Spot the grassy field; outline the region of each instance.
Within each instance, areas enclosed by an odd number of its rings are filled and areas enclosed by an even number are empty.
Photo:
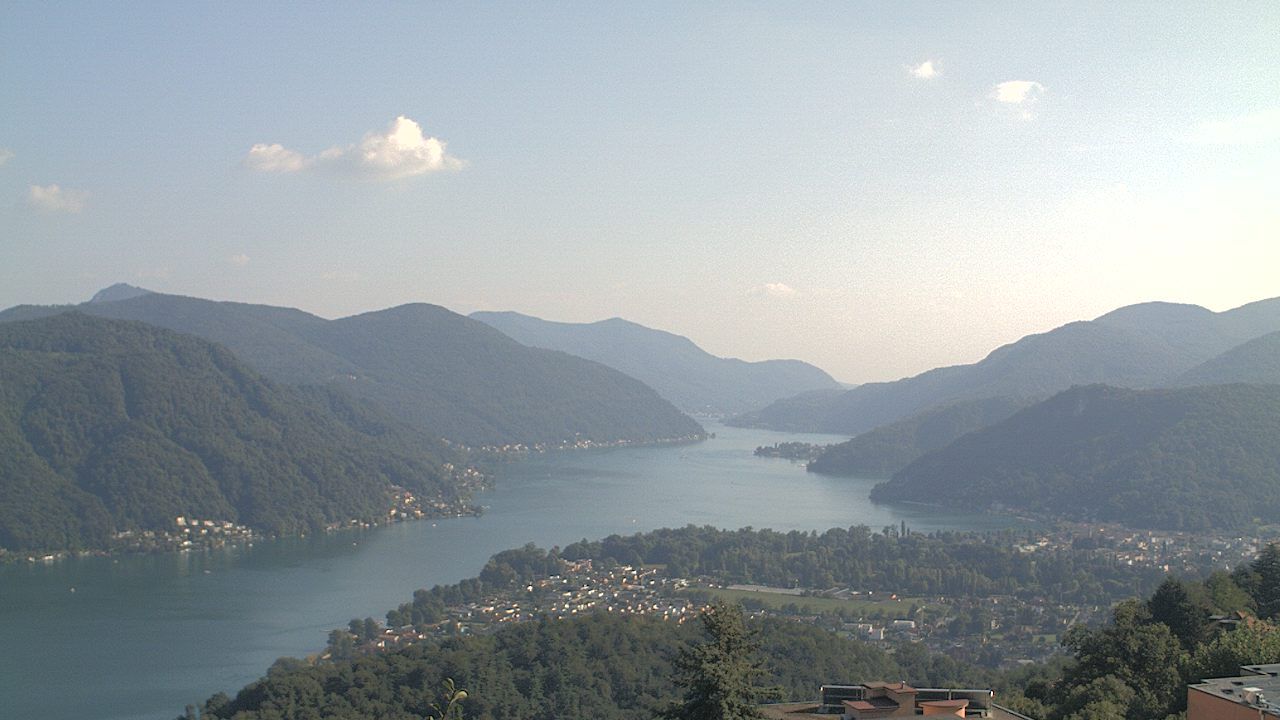
[[[932,605],[913,598],[902,598],[898,600],[861,598],[845,600],[832,598],[797,596],[779,593],[699,587],[695,591],[708,593],[718,600],[729,602],[740,603],[747,600],[758,602],[771,609],[779,609],[787,605],[794,604],[804,613],[842,612],[862,616],[869,616],[879,614],[889,618],[905,618],[913,605],[926,609],[935,609]]]

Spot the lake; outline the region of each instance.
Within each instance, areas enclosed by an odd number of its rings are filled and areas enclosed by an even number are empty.
[[[383,618],[386,611],[409,599],[415,589],[475,576],[492,553],[531,542],[546,546],[688,524],[810,530],[864,524],[876,529],[905,522],[913,530],[1000,528],[1015,524],[1010,518],[953,513],[937,508],[874,505],[867,497],[876,480],[830,478],[806,473],[802,465],[785,460],[752,457],[754,447],[783,441],[838,442],[844,437],[782,433],[705,424],[717,437],[692,445],[545,454],[499,467],[495,488],[476,498],[487,509],[481,517],[405,523],[382,529],[256,543],[253,547],[187,554],[70,559],[49,565],[11,564],[0,569],[0,718],[171,719],[220,690],[231,694],[260,676],[281,655],[303,656],[323,648],[328,631],[355,617]]]

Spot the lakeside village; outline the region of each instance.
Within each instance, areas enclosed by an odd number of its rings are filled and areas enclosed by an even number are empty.
[[[652,447],[656,446],[689,444],[716,437],[714,433],[700,433],[654,440],[619,439],[608,441],[603,441],[582,437],[580,433],[575,433],[574,438],[555,443],[514,443],[473,447],[452,443],[446,439],[441,439],[445,444],[460,447],[472,453],[478,453],[482,459],[492,461],[511,461],[527,455],[559,451],[605,449],[633,446]]]
[[[106,548],[92,550],[44,552],[12,552],[0,547],[0,563],[20,561],[49,564],[69,557],[108,556],[118,554],[204,551],[246,544],[276,536],[222,519],[208,519],[180,516],[175,518],[173,527],[165,530],[124,530],[112,535]],[[442,493],[433,498],[420,497],[403,487],[391,486],[391,504],[385,517],[375,520],[352,519],[323,527],[325,533],[349,529],[364,529],[411,520],[450,518],[481,515],[483,508],[471,502],[475,493],[492,488],[492,478],[473,465],[461,466],[446,462],[441,468],[450,474],[457,491],[456,497],[448,498]],[[441,439],[445,445],[456,447],[475,458],[477,462],[510,462],[532,454],[569,450],[605,449],[636,445],[681,445],[716,437],[714,433],[698,434],[647,441],[629,440],[598,441],[576,435],[574,439],[552,444],[540,443],[528,445],[521,443],[473,447]]]
[[[275,536],[226,520],[176,516],[171,530],[127,530],[113,534],[107,549],[33,554],[8,552],[0,548],[0,562],[22,560],[31,563],[52,563],[71,556],[106,556],[123,553],[191,552],[219,549],[237,545],[246,545]],[[353,519],[324,526],[324,533],[352,529],[364,529],[406,521],[481,515],[483,508],[472,503],[474,493],[492,486],[490,478],[474,467],[458,467],[446,462],[441,468],[451,475],[459,491],[454,498],[441,493],[428,498],[396,485],[390,488],[390,505],[384,517],[374,520]]]
[[[432,638],[491,632],[511,623],[564,618],[591,612],[652,616],[679,623],[695,618],[706,605],[717,600],[741,602],[752,617],[773,616],[809,623],[892,650],[899,643],[916,642],[953,658],[994,668],[1041,662],[1062,651],[1058,639],[1072,624],[1102,624],[1109,615],[1110,607],[1074,605],[1045,597],[909,597],[849,588],[786,588],[724,584],[711,577],[674,577],[661,566],[606,565],[588,560],[559,560],[559,574],[522,581],[517,588],[491,593],[478,600],[449,605],[435,622],[411,625],[399,610],[388,613],[389,628],[371,619],[352,622],[348,630],[334,630],[325,649],[316,659],[346,658],[355,654],[381,652]],[[1121,528],[1064,526],[1016,549],[1024,553],[1048,552],[1085,539],[1097,553],[1117,563],[1177,573],[1206,568],[1225,569],[1249,561],[1258,551],[1260,540],[1134,531]]]

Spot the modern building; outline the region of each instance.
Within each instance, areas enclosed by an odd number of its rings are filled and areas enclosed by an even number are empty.
[[[1188,686],[1187,720],[1280,720],[1280,664],[1241,666],[1240,676],[1212,679]]]
[[[991,689],[939,688],[916,688],[902,681],[899,682],[870,682],[850,685],[828,684],[820,687],[818,701],[766,705],[759,708],[767,720],[815,720],[814,715],[851,720],[928,716],[937,717],[980,718],[995,720],[1035,720],[1026,716],[1002,707],[994,702],[994,693]]]

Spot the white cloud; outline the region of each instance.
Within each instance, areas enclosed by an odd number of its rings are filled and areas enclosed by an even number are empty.
[[[344,147],[336,146],[310,157],[276,144],[255,144],[243,161],[245,166],[257,171],[290,173],[316,168],[346,172],[362,178],[377,180],[393,180],[435,172],[462,169],[464,162],[448,154],[445,143],[438,138],[425,135],[417,122],[404,116],[399,116],[389,126],[385,132],[368,132],[358,143]]]
[[[79,190],[63,189],[57,183],[46,186],[30,185],[27,200],[29,205],[43,212],[57,212],[78,213],[83,210],[89,193]]]
[[[798,291],[792,287],[784,283],[778,282],[773,282],[754,287],[749,290],[748,294],[756,296],[762,296],[776,298],[791,298],[798,295]]]
[[[250,257],[243,253],[239,253],[231,256],[227,260],[234,265],[240,267],[246,266],[250,261]]]
[[[932,60],[927,60],[918,65],[911,67],[910,71],[913,76],[917,78],[926,80],[931,79],[937,76],[939,72]]]
[[[1043,97],[1047,94],[1047,89],[1040,82],[1025,80],[1015,80],[998,83],[987,97],[1015,110],[1020,118],[1028,120],[1034,117],[1032,110],[1033,106]]]
[[[1277,108],[1229,118],[1217,119],[1200,123],[1192,131],[1187,139],[1193,143],[1217,145],[1248,144],[1258,144],[1270,142],[1280,139],[1280,108]]]
[[[1046,91],[1043,85],[1034,81],[1019,80],[1017,81],[1007,81],[997,84],[991,94],[991,98],[1003,103],[1012,104],[1020,104],[1028,102],[1033,102],[1040,96]]]
[[[242,162],[248,168],[262,172],[277,172],[286,173],[299,171],[307,167],[310,163],[304,156],[295,151],[289,150],[278,144],[256,144],[250,150]]]
[[[0,147],[0,166],[2,166],[14,157],[14,152],[7,148]]]

